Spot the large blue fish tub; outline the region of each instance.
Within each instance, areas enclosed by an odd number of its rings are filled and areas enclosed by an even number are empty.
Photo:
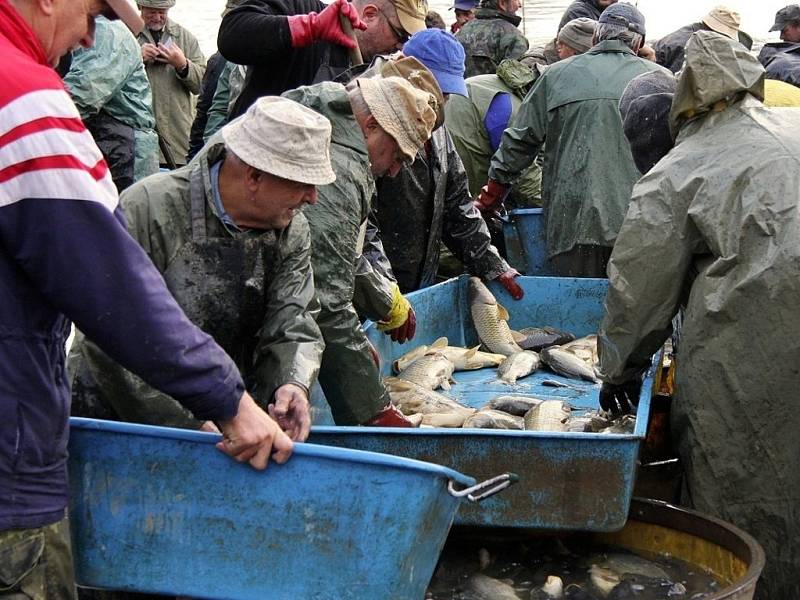
[[[617,531],[624,526],[633,493],[640,445],[646,434],[653,383],[652,369],[642,388],[633,434],[565,433],[479,429],[404,429],[322,426],[312,427],[311,442],[385,453],[442,464],[482,479],[505,471],[519,474],[519,483],[499,496],[489,499],[478,508],[465,504],[456,516],[457,525],[575,531]],[[515,302],[499,284],[488,285],[498,301],[509,310],[511,329],[549,325],[583,336],[597,332],[602,316],[608,281],[599,279],[519,277],[526,297]],[[473,347],[479,343],[469,311],[467,275],[407,295],[417,315],[417,334],[411,342],[400,346],[369,323],[367,333],[382,358],[383,375],[389,375],[392,361],[419,345],[428,344],[445,335],[453,346]],[[455,383],[450,391],[437,390],[469,406],[480,408],[496,395],[525,394],[544,399],[562,399],[579,408],[598,409],[599,384],[562,377],[543,368],[510,386],[498,380],[494,369],[454,373]],[[566,388],[545,387],[542,381],[550,379],[575,386]]]
[[[404,458],[338,448],[296,443],[293,456],[284,466],[271,463],[265,472],[232,461],[213,446],[219,435],[157,427],[72,418],[69,446],[70,512],[77,582],[88,587],[233,600],[422,598],[464,493],[455,490],[474,485],[474,480],[451,469]]]
[[[546,233],[542,208],[530,208],[528,209],[517,209],[510,211],[504,220],[503,227],[508,262],[523,274],[530,276],[548,276],[553,274],[547,259]]]

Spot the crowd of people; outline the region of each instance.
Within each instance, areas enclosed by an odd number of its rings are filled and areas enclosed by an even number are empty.
[[[524,297],[516,269],[507,261],[496,217],[511,207],[543,206],[549,269],[562,277],[608,277],[609,289],[600,336],[601,407],[615,414],[634,411],[650,358],[671,334],[673,319],[683,313],[672,426],[685,473],[682,502],[745,528],[765,546],[768,560],[757,598],[779,600],[800,597],[800,528],[792,392],[800,377],[800,326],[795,306],[800,293],[800,146],[792,131],[800,122],[800,4],[778,10],[773,27],[783,41],[764,45],[757,59],[737,13],[723,5],[654,43],[648,40],[645,16],[632,4],[610,0],[577,0],[568,7],[550,43],[533,49],[518,28],[520,0],[458,0],[450,33],[421,0],[228,0],[218,35],[218,52],[206,61],[193,34],[170,18],[172,0],[0,0],[0,47],[6,60],[0,75],[0,295],[0,405],[5,415],[0,436],[0,598],[76,598],[66,518],[67,416],[74,415],[220,432],[219,450],[258,469],[289,459],[294,441],[305,441],[312,424],[308,395],[318,382],[339,425],[412,427],[383,386],[379,359],[361,326],[367,318],[399,344],[414,338],[417,318],[407,293],[432,285],[450,267],[502,285],[516,301]],[[72,322],[77,331],[67,360],[65,349]]]

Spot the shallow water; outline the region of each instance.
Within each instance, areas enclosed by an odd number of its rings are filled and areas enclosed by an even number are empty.
[[[426,595],[426,600],[483,600],[483,596],[470,591],[469,577],[478,572],[511,585],[519,599],[538,599],[543,596],[539,593],[548,576],[557,576],[562,579],[566,598],[579,598],[587,600],[601,600],[605,598],[648,600],[699,600],[719,590],[720,586],[711,576],[675,559],[655,556],[646,557],[617,549],[588,544],[580,535],[573,538],[538,538],[532,541],[517,541],[498,543],[483,543],[477,540],[451,539],[446,546]],[[624,583],[607,596],[591,583],[589,572],[592,565],[609,564],[621,577]],[[622,565],[631,562],[640,573],[625,575]],[[667,580],[645,576],[651,571],[667,574]]]
[[[724,3],[742,14],[742,29],[761,42],[767,39],[778,39],[767,31],[772,24],[775,12],[787,4],[787,0],[726,0],[640,0],[636,3],[647,18],[648,37],[654,39],[672,31],[685,24],[697,21],[716,4]],[[177,0],[177,4],[170,12],[171,17],[186,27],[197,36],[203,51],[207,57],[216,50],[216,36],[225,0]],[[545,43],[554,36],[562,13],[571,0],[525,0],[524,10],[518,13],[524,17],[523,28],[532,45]],[[454,21],[454,12],[448,9],[452,0],[429,0],[430,8],[440,13],[448,25]]]

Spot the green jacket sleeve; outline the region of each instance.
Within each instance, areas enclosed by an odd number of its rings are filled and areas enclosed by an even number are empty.
[[[503,134],[500,146],[492,158],[489,170],[489,178],[505,185],[515,184],[520,176],[533,162],[545,142],[548,122],[547,87],[547,71],[536,82]]]
[[[216,88],[211,105],[207,113],[207,121],[203,136],[204,142],[207,142],[228,120],[228,110],[230,95],[230,80],[231,74],[236,66],[234,63],[227,62],[218,79]]]
[[[663,168],[658,167],[637,184],[625,219],[615,245],[608,268],[609,289],[605,302],[605,312],[599,335],[600,370],[603,381],[619,384],[631,379],[650,363],[650,359],[671,334],[671,322],[678,310],[683,291],[689,280],[695,253],[703,253],[703,241],[688,215],[689,199],[686,192],[681,193]]]
[[[314,282],[310,259],[311,243],[308,223],[302,213],[296,216],[284,234],[287,238],[281,245],[280,267],[266,291],[267,302],[263,325],[260,330],[255,360],[256,387],[254,391],[259,404],[265,406],[271,401],[277,388],[286,383],[295,383],[309,390],[316,379],[324,346],[321,333],[315,319],[319,311],[319,304],[315,295]]]
[[[397,285],[391,271],[391,266],[385,252],[380,238],[378,226],[373,219],[368,219],[361,255],[357,260],[355,276],[355,282],[353,302],[359,316],[375,321],[383,320],[390,312],[393,304],[394,289]]]

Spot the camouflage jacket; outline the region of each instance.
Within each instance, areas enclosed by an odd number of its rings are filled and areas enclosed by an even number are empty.
[[[170,291],[190,318],[210,334],[238,364],[248,388],[260,405],[267,406],[278,386],[292,382],[308,389],[314,384],[322,355],[323,343],[315,319],[318,309],[310,260],[310,232],[305,216],[298,214],[284,230],[231,232],[224,226],[214,206],[209,172],[212,165],[223,157],[224,147],[219,137],[210,141],[189,165],[175,171],[155,175],[129,188],[121,198],[130,233],[143,248],[165,279]],[[116,363],[81,335],[77,335],[70,353],[69,368],[73,386],[73,412],[80,415],[186,428],[198,427],[199,423],[176,401],[155,389]],[[197,179],[205,204],[205,237],[221,264],[226,258],[226,249],[244,247],[250,259],[245,259],[244,266],[219,275],[203,269],[197,257],[202,251],[194,240],[191,210],[192,184]],[[185,261],[196,273],[192,280],[178,275]],[[197,288],[197,281],[203,281],[203,290]],[[224,309],[238,305],[242,310]]]
[[[465,64],[465,78],[483,74],[494,74],[501,61],[507,58],[520,58],[528,49],[528,41],[518,28],[521,19],[517,16],[508,14],[495,9],[481,8],[476,11],[476,18],[464,25],[456,36],[464,47],[466,55]]]

